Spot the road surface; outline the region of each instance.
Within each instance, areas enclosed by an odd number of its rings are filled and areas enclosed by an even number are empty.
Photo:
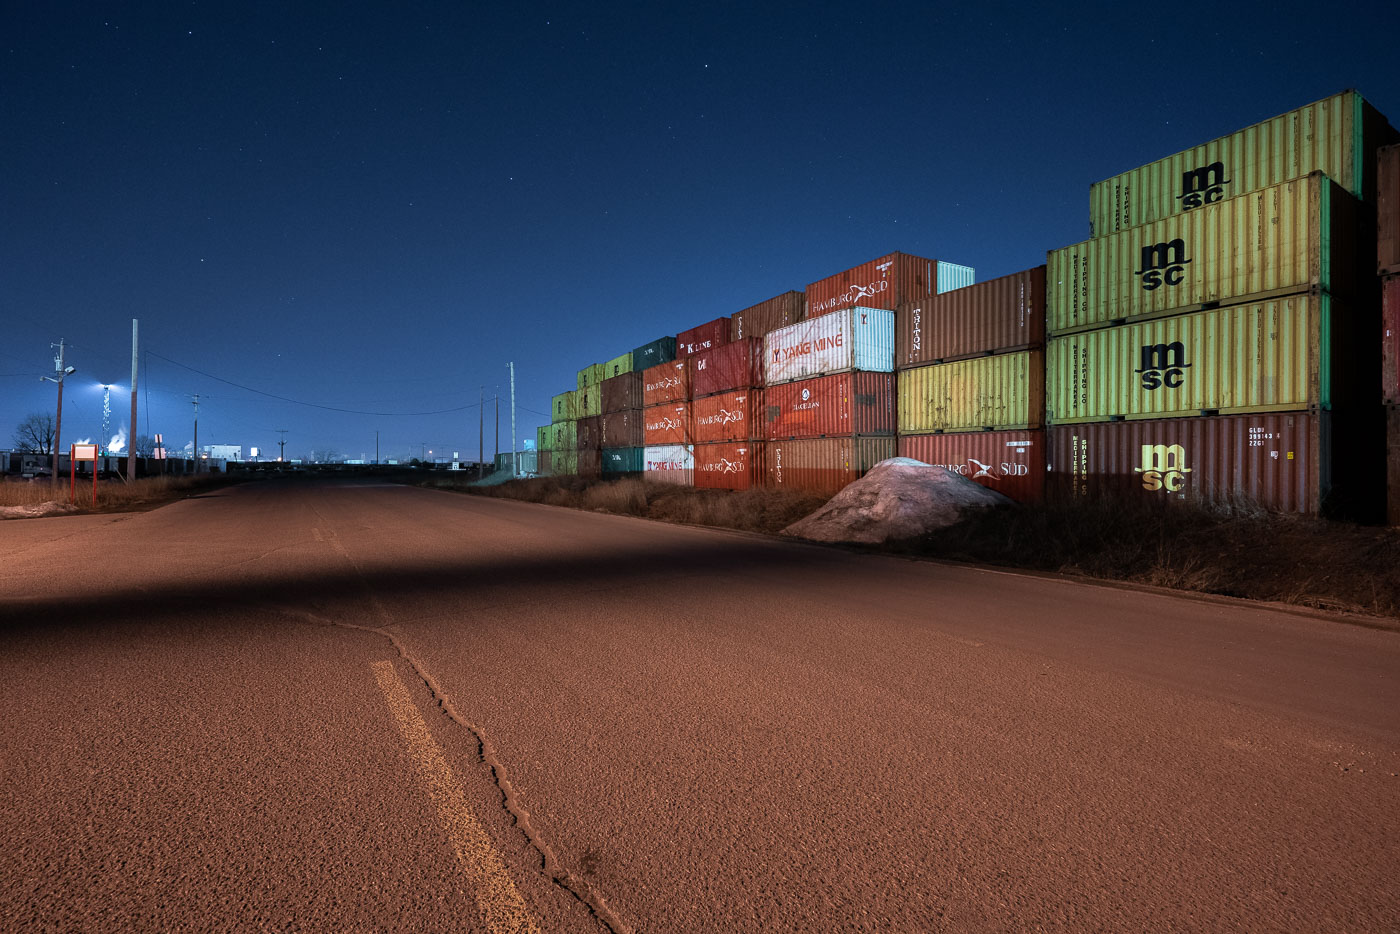
[[[784,931],[1179,930],[1396,931],[1400,920],[1400,634],[1257,607],[880,556],[620,517],[374,483],[260,481],[202,495],[151,512],[0,523],[0,917],[14,931]]]

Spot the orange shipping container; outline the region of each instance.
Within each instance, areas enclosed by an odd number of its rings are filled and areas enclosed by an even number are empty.
[[[940,292],[971,285],[973,281],[973,270],[969,267],[922,258],[897,252],[860,265],[809,284],[806,290],[807,317],[810,318],[858,306],[893,310],[905,303],[925,300]]]
[[[805,317],[806,305],[805,293],[798,291],[791,291],[738,312],[731,317],[730,339],[734,341],[750,338],[761,338],[772,330],[800,322]]]
[[[763,436],[768,440],[780,440],[837,436],[894,434],[895,428],[894,397],[894,374],[858,371],[793,382],[765,388],[763,399]]]
[[[691,398],[689,360],[681,359],[660,364],[643,371],[643,405],[650,406],[670,402],[683,401]]]
[[[650,446],[687,445],[692,443],[692,429],[691,406],[689,402],[677,402],[649,407],[643,410],[644,444]]]
[[[730,392],[725,392],[695,400],[692,404],[692,413],[694,428],[694,439],[697,444],[748,440],[758,436],[758,422],[755,416],[763,391],[746,389]]]
[[[948,362],[989,353],[1040,347],[1045,341],[1046,292],[1045,285],[1046,266],[1042,266],[946,292],[918,302],[901,305],[897,313],[896,334],[896,367],[901,368],[939,362]]]
[[[694,449],[694,485],[698,488],[744,490],[763,485],[763,459],[766,443],[761,441],[741,442],[697,444]]]
[[[892,437],[846,437],[770,442],[765,445],[764,486],[777,489],[799,490],[828,495],[833,495],[864,474],[881,461],[895,456],[896,439]]]

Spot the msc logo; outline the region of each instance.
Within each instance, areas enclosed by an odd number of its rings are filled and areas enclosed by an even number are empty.
[[[1184,240],[1178,238],[1173,240],[1141,247],[1141,268],[1133,273],[1142,277],[1142,288],[1151,292],[1164,284],[1174,286],[1182,283],[1184,276],[1184,266],[1192,261],[1187,258]]]
[[[1141,383],[1143,388],[1150,391],[1161,387],[1178,388],[1184,380],[1183,370],[1192,366],[1185,361],[1185,349],[1183,344],[1178,341],[1167,344],[1142,345],[1140,355],[1140,367],[1135,372],[1141,375]]]
[[[1134,468],[1134,472],[1143,474],[1142,487],[1151,493],[1165,489],[1169,492],[1179,492],[1185,485],[1186,475],[1193,471],[1185,465],[1186,454],[1182,445],[1158,445],[1144,444],[1141,448],[1141,466]]]
[[[1182,176],[1181,194],[1176,197],[1181,201],[1184,211],[1221,200],[1223,196],[1223,186],[1230,183],[1230,179],[1224,178],[1225,167],[1220,161],[1207,166],[1184,172]]]

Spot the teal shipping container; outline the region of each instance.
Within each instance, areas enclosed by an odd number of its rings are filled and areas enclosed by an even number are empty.
[[[676,356],[676,340],[674,336],[666,336],[636,348],[632,352],[632,370],[639,371],[674,360]]]
[[[602,472],[604,476],[642,473],[644,465],[643,447],[625,447],[623,448],[608,448],[602,450]]]

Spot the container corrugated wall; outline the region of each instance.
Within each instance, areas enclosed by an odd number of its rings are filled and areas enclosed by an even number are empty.
[[[854,372],[794,382],[766,388],[763,395],[762,434],[767,441],[834,436],[894,434],[894,374]]]
[[[1103,236],[1320,171],[1356,197],[1367,200],[1376,196],[1372,164],[1377,147],[1394,140],[1394,133],[1383,117],[1354,91],[1347,91],[1092,185],[1090,192],[1091,236]]]
[[[640,372],[629,372],[604,380],[600,385],[601,414],[643,407],[644,402],[643,395],[644,375]]]
[[[1332,298],[1324,294],[1311,294],[1140,322],[1053,338],[1047,345],[1046,420],[1050,424],[1109,420],[1115,418],[1156,418],[1271,411],[1292,411],[1331,405],[1329,343]]]
[[[537,475],[541,477],[553,476],[553,452],[548,450],[542,450],[537,452]]]
[[[578,419],[575,424],[575,447],[579,450],[597,449],[601,448],[602,421],[601,417],[594,416]]]
[[[675,359],[676,351],[676,342],[673,336],[663,337],[634,349],[632,353],[634,371],[641,371]]]
[[[892,372],[894,359],[894,311],[885,309],[858,307],[827,314],[770,332],[764,339],[764,375],[766,384],[770,385],[855,369],[870,372]]]
[[[975,270],[971,267],[951,263],[938,260],[936,276],[936,287],[938,294],[968,287],[975,283]]]
[[[575,400],[577,418],[593,417],[602,414],[601,401],[601,388],[599,382],[577,390]]]
[[[734,341],[750,338],[762,339],[768,332],[802,321],[806,316],[806,296],[802,291],[790,291],[781,295],[745,309],[731,316],[730,339]]]
[[[690,358],[691,384],[692,395],[697,398],[716,393],[762,386],[764,378],[764,341],[758,338],[746,338],[698,353]]]
[[[602,447],[607,448],[640,447],[644,445],[643,414],[641,409],[627,409],[621,411],[609,413],[602,416]]]
[[[578,417],[576,405],[577,392],[572,390],[552,397],[551,414],[552,420],[556,422],[575,419]]]
[[[643,472],[644,459],[642,447],[604,448],[601,453],[602,463],[602,472],[604,476],[634,474]]]
[[[999,351],[1039,347],[1045,340],[1045,266],[1038,267],[943,293],[921,302],[901,305],[897,314],[896,339],[896,367],[901,368],[943,362]]]
[[[893,253],[809,284],[806,290],[806,316],[811,318],[858,306],[893,310],[903,303],[923,300],[939,293],[939,274],[962,287],[973,282],[973,270],[969,267],[939,262],[902,253]]]
[[[632,372],[633,368],[633,360],[631,350],[603,363],[602,381]]]
[[[604,377],[604,368],[602,363],[595,363],[581,369],[577,374],[577,389],[582,390],[586,388],[596,386]]]
[[[694,477],[694,455],[692,445],[650,445],[643,449],[643,476],[648,481],[686,486],[693,485]]]
[[[796,490],[832,495],[862,476],[880,461],[895,456],[896,439],[892,437],[845,437],[833,438],[766,442],[763,485],[777,489]]]
[[[692,404],[692,415],[694,438],[696,444],[750,440],[761,435],[757,414],[760,410],[762,390],[745,389],[721,393],[697,399]]]
[[[901,435],[898,440],[898,454],[948,469],[1021,503],[1039,502],[1043,497],[1045,478],[1045,432],[1041,430],[1023,431],[969,432],[940,434]]]
[[[1387,519],[1389,525],[1400,527],[1400,405],[1387,406],[1386,484],[1388,500]]]
[[[576,419],[552,423],[552,439],[551,450],[559,452],[572,452],[576,450],[577,444],[577,424]]]
[[[551,452],[551,476],[572,476],[578,474],[578,453],[574,448],[567,450],[561,450],[557,449]]]
[[[1016,352],[903,370],[899,373],[898,394],[898,429],[901,434],[1039,428],[1043,420],[1045,375],[1045,356],[1042,350]]]
[[[537,427],[536,438],[536,446],[537,450],[542,451],[552,450],[553,446],[553,441],[551,427],[548,425]]]
[[[1316,174],[1153,223],[1050,252],[1048,267],[1048,333],[1057,334],[1098,327],[1136,317],[1159,316],[1196,310],[1206,303],[1233,304],[1316,289],[1343,296],[1356,294],[1357,201],[1324,177]]]
[[[698,488],[738,490],[747,490],[762,485],[764,478],[764,455],[767,443],[760,441],[742,441],[729,443],[703,443],[694,445],[694,485]]]
[[[601,451],[597,448],[578,449],[574,454],[575,472],[579,477],[586,479],[596,479],[601,476],[602,468]]]
[[[684,358],[729,342],[730,336],[730,323],[728,317],[713,320],[682,332],[676,336],[676,359]]]
[[[1382,350],[1382,369],[1381,392],[1383,400],[1389,404],[1400,404],[1400,277],[1387,277],[1382,284],[1382,321],[1381,328]]]
[[[1376,200],[1378,219],[1377,242],[1377,269],[1380,274],[1400,274],[1400,145],[1382,148],[1377,155],[1377,196]]]
[[[643,371],[643,400],[645,406],[687,400],[691,397],[689,360],[681,359],[661,364]]]
[[[1331,451],[1330,413],[1313,414],[1273,414],[1128,421],[1066,426],[1048,429],[1047,495],[1095,500],[1116,496],[1130,499],[1255,504],[1279,511],[1318,514],[1329,492]]]
[[[693,443],[691,402],[674,402],[645,408],[643,412],[644,439],[646,446],[687,445]]]

